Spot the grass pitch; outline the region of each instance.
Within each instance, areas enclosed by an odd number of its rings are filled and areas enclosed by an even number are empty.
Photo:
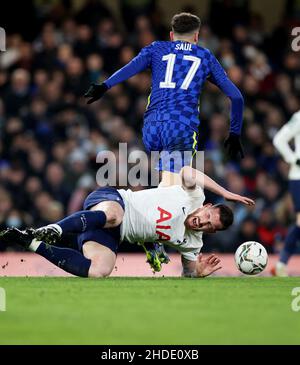
[[[291,292],[294,287],[300,287],[300,280],[296,278],[212,278],[203,279],[131,278],[88,279],[68,278],[0,278],[0,286],[6,290],[7,302],[7,312],[0,312],[0,344],[300,344],[300,312],[293,312],[291,308],[292,297]]]

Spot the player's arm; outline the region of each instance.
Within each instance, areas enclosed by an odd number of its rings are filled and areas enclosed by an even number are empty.
[[[151,63],[151,57],[153,45],[152,43],[150,46],[144,47],[138,55],[134,58],[126,65],[117,71],[105,81],[103,83],[99,84],[92,83],[89,89],[83,96],[87,98],[90,98],[87,103],[89,104],[95,101],[100,99],[105,93],[108,90],[112,87],[128,79],[149,67]]]
[[[211,72],[208,79],[210,81],[220,88],[220,89],[231,101],[231,111],[230,128],[230,132],[229,136],[225,142],[225,147],[228,153],[231,158],[236,158],[239,154],[243,159],[244,153],[240,141],[241,130],[242,130],[243,119],[244,99],[240,91],[233,83],[229,78],[223,68],[215,57],[211,53]]]
[[[227,190],[221,186],[216,182],[204,173],[189,166],[185,166],[181,169],[180,174],[183,188],[187,190],[192,190],[199,186],[212,192],[220,196],[229,201],[233,201],[242,203],[246,205],[253,205],[256,203],[252,199],[233,193]]]
[[[203,254],[199,254],[196,261],[193,261],[189,260],[183,256],[181,256],[182,266],[183,267],[182,274],[183,277],[196,278],[202,278],[210,275],[216,271],[222,268],[219,264],[220,264],[221,260],[215,255],[213,254],[208,257],[204,259],[202,255]]]
[[[296,135],[300,133],[300,111],[292,117],[290,121],[286,124],[278,131],[273,140],[273,144],[282,156],[287,163],[292,164],[296,164],[294,163],[300,164],[300,162],[295,152],[291,148],[289,143]]]

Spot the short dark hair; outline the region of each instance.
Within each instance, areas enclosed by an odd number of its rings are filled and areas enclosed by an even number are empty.
[[[183,12],[173,16],[171,23],[172,29],[174,33],[181,34],[188,34],[197,31],[199,31],[201,25],[201,21],[199,17],[193,14],[185,12]]]
[[[220,215],[220,220],[222,224],[223,228],[220,230],[225,230],[230,226],[232,225],[234,219],[234,215],[232,209],[226,205],[222,204],[218,204],[214,206],[215,209],[219,209]]]

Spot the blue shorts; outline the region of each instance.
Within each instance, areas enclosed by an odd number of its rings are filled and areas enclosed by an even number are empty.
[[[88,210],[99,203],[105,201],[115,201],[120,204],[124,211],[125,207],[123,199],[119,193],[116,188],[110,187],[102,187],[104,188],[99,188],[88,195],[84,202],[83,207],[84,210]]]
[[[294,206],[295,212],[298,213],[300,212],[300,180],[290,180],[289,183],[289,190],[291,194]]]
[[[112,250],[117,255],[119,245],[121,240],[121,234],[120,230],[121,226],[121,225],[111,228],[104,228],[95,230],[91,230],[83,233],[78,236],[78,246],[81,251],[84,243],[88,241],[93,241],[98,243]],[[103,187],[105,188],[100,188],[92,192],[85,200],[83,206],[83,210],[88,210],[97,204],[104,201],[116,201],[125,210],[124,202],[122,198],[117,189],[110,187]]]
[[[197,150],[198,138],[198,134],[193,127],[177,121],[149,121],[144,123],[143,132],[143,142],[147,152],[157,151],[162,153],[158,162],[157,167],[160,171],[169,171],[178,173],[183,166],[191,165],[191,161]]]

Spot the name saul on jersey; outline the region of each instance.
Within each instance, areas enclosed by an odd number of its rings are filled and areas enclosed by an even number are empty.
[[[190,43],[178,43],[180,44],[176,44],[175,49],[176,50],[192,51],[192,44]]]

